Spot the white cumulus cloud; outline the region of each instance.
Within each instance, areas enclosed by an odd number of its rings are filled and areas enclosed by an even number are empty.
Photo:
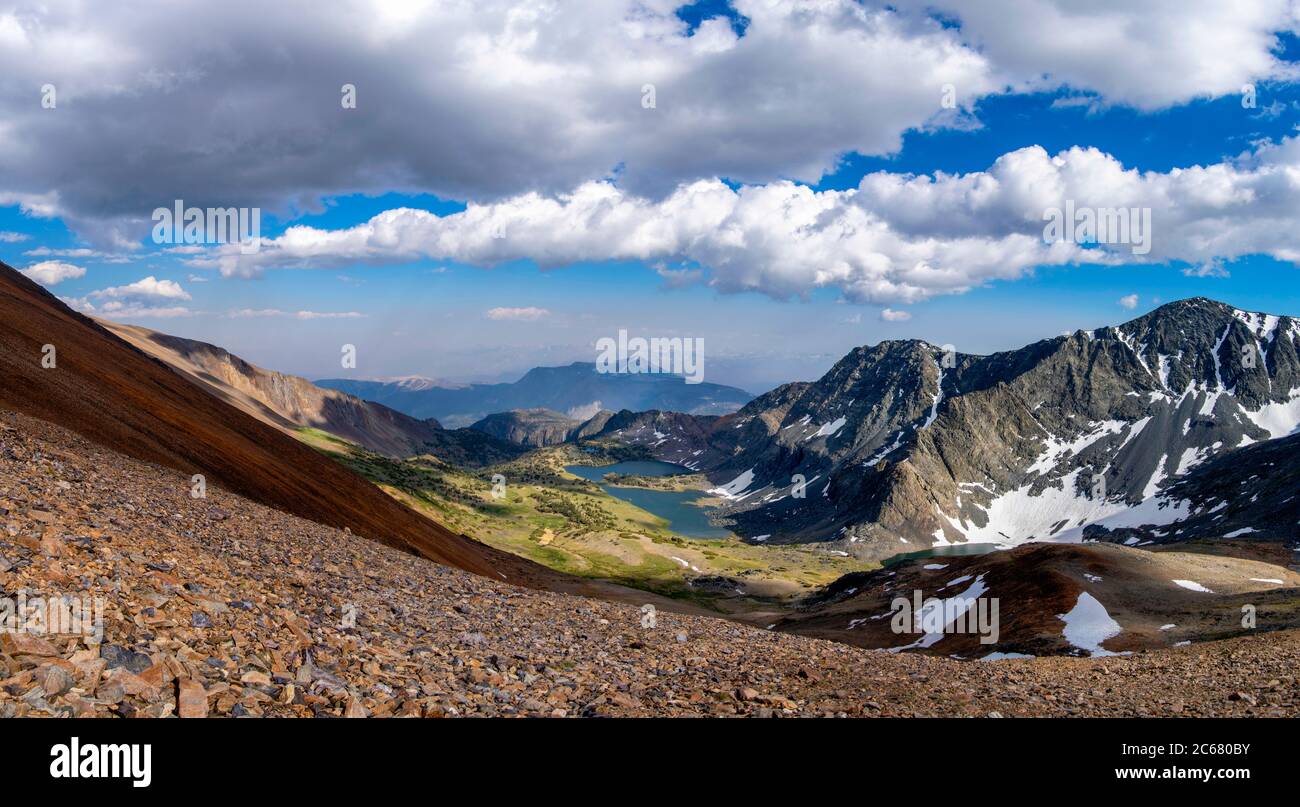
[[[744,34],[719,16],[691,28],[675,15],[682,2],[651,0],[420,2],[402,3],[229,0],[220,4],[178,4],[164,0],[101,4],[90,18],[80,0],[47,0],[0,12],[0,102],[7,113],[0,127],[0,163],[6,166],[0,205],[19,205],[31,215],[63,217],[100,244],[139,245],[154,207],[171,203],[179,186],[194,204],[296,209],[330,195],[412,188],[452,199],[487,203],[535,192],[551,197],[615,174],[630,193],[656,200],[684,185],[718,176],[753,185],[789,178],[810,183],[836,167],[844,154],[887,155],[898,151],[904,132],[975,125],[979,100],[1003,93],[1069,88],[1077,97],[1149,110],[1238,93],[1244,84],[1296,79],[1295,64],[1279,60],[1279,38],[1300,28],[1295,0],[1155,0],[1089,3],[1065,0],[734,0]],[[58,88],[58,109],[76,108],[78,126],[32,102],[33,90],[50,82]],[[343,83],[356,87],[357,109],[340,109]],[[956,108],[939,103],[951,85]],[[176,30],[203,31],[202,37],[175,37]]]
[[[97,299],[137,299],[191,300],[191,296],[177,282],[170,280],[160,280],[153,276],[149,276],[125,286],[112,287],[91,292],[90,296]]]
[[[249,256],[227,246],[212,261],[227,276],[255,276],[269,267],[449,260],[486,267],[527,258],[546,268],[587,261],[620,260],[696,264],[707,271],[707,283],[723,292],[755,291],[779,298],[805,295],[818,288],[838,288],[849,301],[897,304],[966,291],[991,281],[1016,279],[1040,265],[1184,262],[1199,265],[1261,253],[1289,263],[1300,260],[1300,140],[1291,138],[1223,162],[1159,172],[1141,172],[1094,148],[1072,148],[1053,155],[1035,145],[1001,155],[987,170],[962,174],[916,175],[882,172],[865,175],[856,189],[818,191],[790,181],[734,188],[717,179],[687,183],[661,200],[638,196],[610,182],[589,182],[556,197],[532,193],[442,216],[409,207],[386,211],[361,224],[336,231],[296,225]],[[1148,208],[1150,227],[1141,231],[1146,251],[1129,242],[1086,248],[1067,240],[1046,241],[1045,214],[1072,201],[1077,209],[1126,208],[1140,224]]]
[[[86,270],[82,267],[67,263],[56,261],[44,261],[32,265],[20,272],[27,277],[40,284],[47,287],[56,285],[67,280],[81,278],[86,274]]]

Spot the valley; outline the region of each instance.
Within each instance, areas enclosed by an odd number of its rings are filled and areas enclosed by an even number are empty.
[[[397,459],[384,457],[342,440],[304,434],[313,446],[360,474],[418,512],[484,543],[564,573],[649,591],[734,617],[758,621],[784,609],[791,601],[863,565],[808,545],[773,550],[744,543],[720,529],[722,536],[695,537],[674,531],[665,519],[618,496],[617,491],[696,497],[702,492],[671,492],[638,488],[609,488],[594,481],[603,477],[604,467],[642,470],[660,465],[628,458],[641,452],[614,444],[549,447],[512,461],[467,472],[428,456]],[[493,495],[493,476],[507,480],[499,498]]]
[[[1300,385],[1294,321],[1240,312],[1209,300],[1173,303],[1128,324],[1044,341],[1011,353],[982,357],[946,354],[922,342],[890,343],[857,349],[816,382],[783,385],[729,415],[599,410],[582,422],[545,408],[511,410],[453,430],[330,389],[352,411],[392,412],[379,421],[418,424],[418,444],[376,440],[352,417],[339,429],[259,390],[281,390],[283,381],[248,388],[244,408],[363,477],[405,506],[477,542],[568,577],[650,594],[756,626],[828,638],[854,645],[960,657],[1099,654],[1159,648],[1250,633],[1236,609],[1254,606],[1269,631],[1297,627],[1295,462],[1300,446],[1289,390]],[[990,645],[944,634],[919,643],[890,629],[890,603],[904,589],[942,598],[969,592],[999,599],[1006,628]],[[134,330],[123,335],[218,394],[230,396],[227,365],[254,379],[268,373],[214,348]],[[1117,633],[1092,647],[1067,640],[1062,619],[1082,597]],[[1172,580],[1190,580],[1214,593],[1212,611],[1191,613],[1177,604],[1190,595]],[[1233,369],[1231,355],[1257,355],[1262,359]],[[195,373],[193,356],[224,359]],[[1209,556],[1224,557],[1217,572],[1198,566]]]

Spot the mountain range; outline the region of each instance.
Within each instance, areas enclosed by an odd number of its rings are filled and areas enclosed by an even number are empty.
[[[1037,539],[1065,541],[1112,536],[1135,542],[1191,537],[1191,526],[1226,522],[1227,513],[1206,517],[1211,481],[1178,483],[1198,466],[1240,449],[1243,463],[1266,453],[1277,463],[1296,458],[1292,442],[1250,452],[1251,444],[1284,437],[1300,426],[1300,328],[1293,318],[1242,311],[1212,300],[1197,298],[1170,303],[1122,325],[1075,332],[986,357],[954,353],[921,341],[893,341],[855,349],[816,382],[785,385],[759,397],[731,416],[703,417],[664,412],[620,413],[601,432],[708,475],[736,532],[755,542],[827,542],[833,547],[870,560],[942,545],[976,542],[1014,545]],[[1293,538],[1295,521],[1271,526],[1260,519],[1259,537]]]
[[[1289,539],[1297,506],[1284,469],[1262,477],[1241,471],[1267,461],[1288,470],[1299,446],[1286,438],[1300,423],[1300,367],[1295,319],[1242,311],[1202,297],[1171,303],[1122,325],[1072,333],[989,356],[964,355],[912,339],[855,348],[817,381],[784,384],[724,416],[670,411],[599,410],[583,420],[539,406],[492,413],[465,428],[445,429],[433,417],[421,420],[372,401],[254,366],[216,346],[106,322],[102,325],[268,424],[290,431],[314,427],[393,457],[429,454],[457,466],[475,468],[506,461],[530,449],[597,437],[638,446],[648,454],[707,474],[721,503],[718,513],[737,534],[754,543],[815,543],[868,560],[967,542],[1010,546],[1034,540],[1166,543],[1217,533]],[[533,370],[516,385],[483,385],[480,400],[546,400],[565,376],[601,384],[613,378],[578,364]],[[450,390],[412,378],[393,383],[359,388],[402,395],[442,394]]]
[[[704,415],[719,415],[734,412],[754,398],[742,389],[709,383],[689,384],[680,376],[665,374],[600,373],[593,362],[576,362],[566,366],[533,368],[516,382],[451,386],[417,376],[385,381],[336,378],[318,380],[315,384],[379,403],[419,419],[435,418],[448,427],[468,426],[489,415],[519,409],[549,409],[571,420],[585,421],[603,410],[627,410],[640,411],[656,409]]]

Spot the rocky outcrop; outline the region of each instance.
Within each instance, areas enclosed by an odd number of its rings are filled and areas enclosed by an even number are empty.
[[[521,409],[491,415],[473,424],[470,428],[517,445],[532,448],[538,448],[565,442],[571,439],[583,424],[579,421],[547,409]]]

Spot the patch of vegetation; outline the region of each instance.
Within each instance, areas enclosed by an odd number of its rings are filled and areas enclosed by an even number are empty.
[[[543,489],[533,495],[539,512],[561,515],[568,523],[564,532],[581,531],[614,530],[617,525],[616,519],[597,502],[590,500],[578,500],[551,490]]]
[[[709,484],[707,478],[702,474],[681,474],[665,476],[650,476],[610,473],[605,475],[604,480],[607,484],[622,487],[631,487],[665,491],[679,492],[708,489]]]

